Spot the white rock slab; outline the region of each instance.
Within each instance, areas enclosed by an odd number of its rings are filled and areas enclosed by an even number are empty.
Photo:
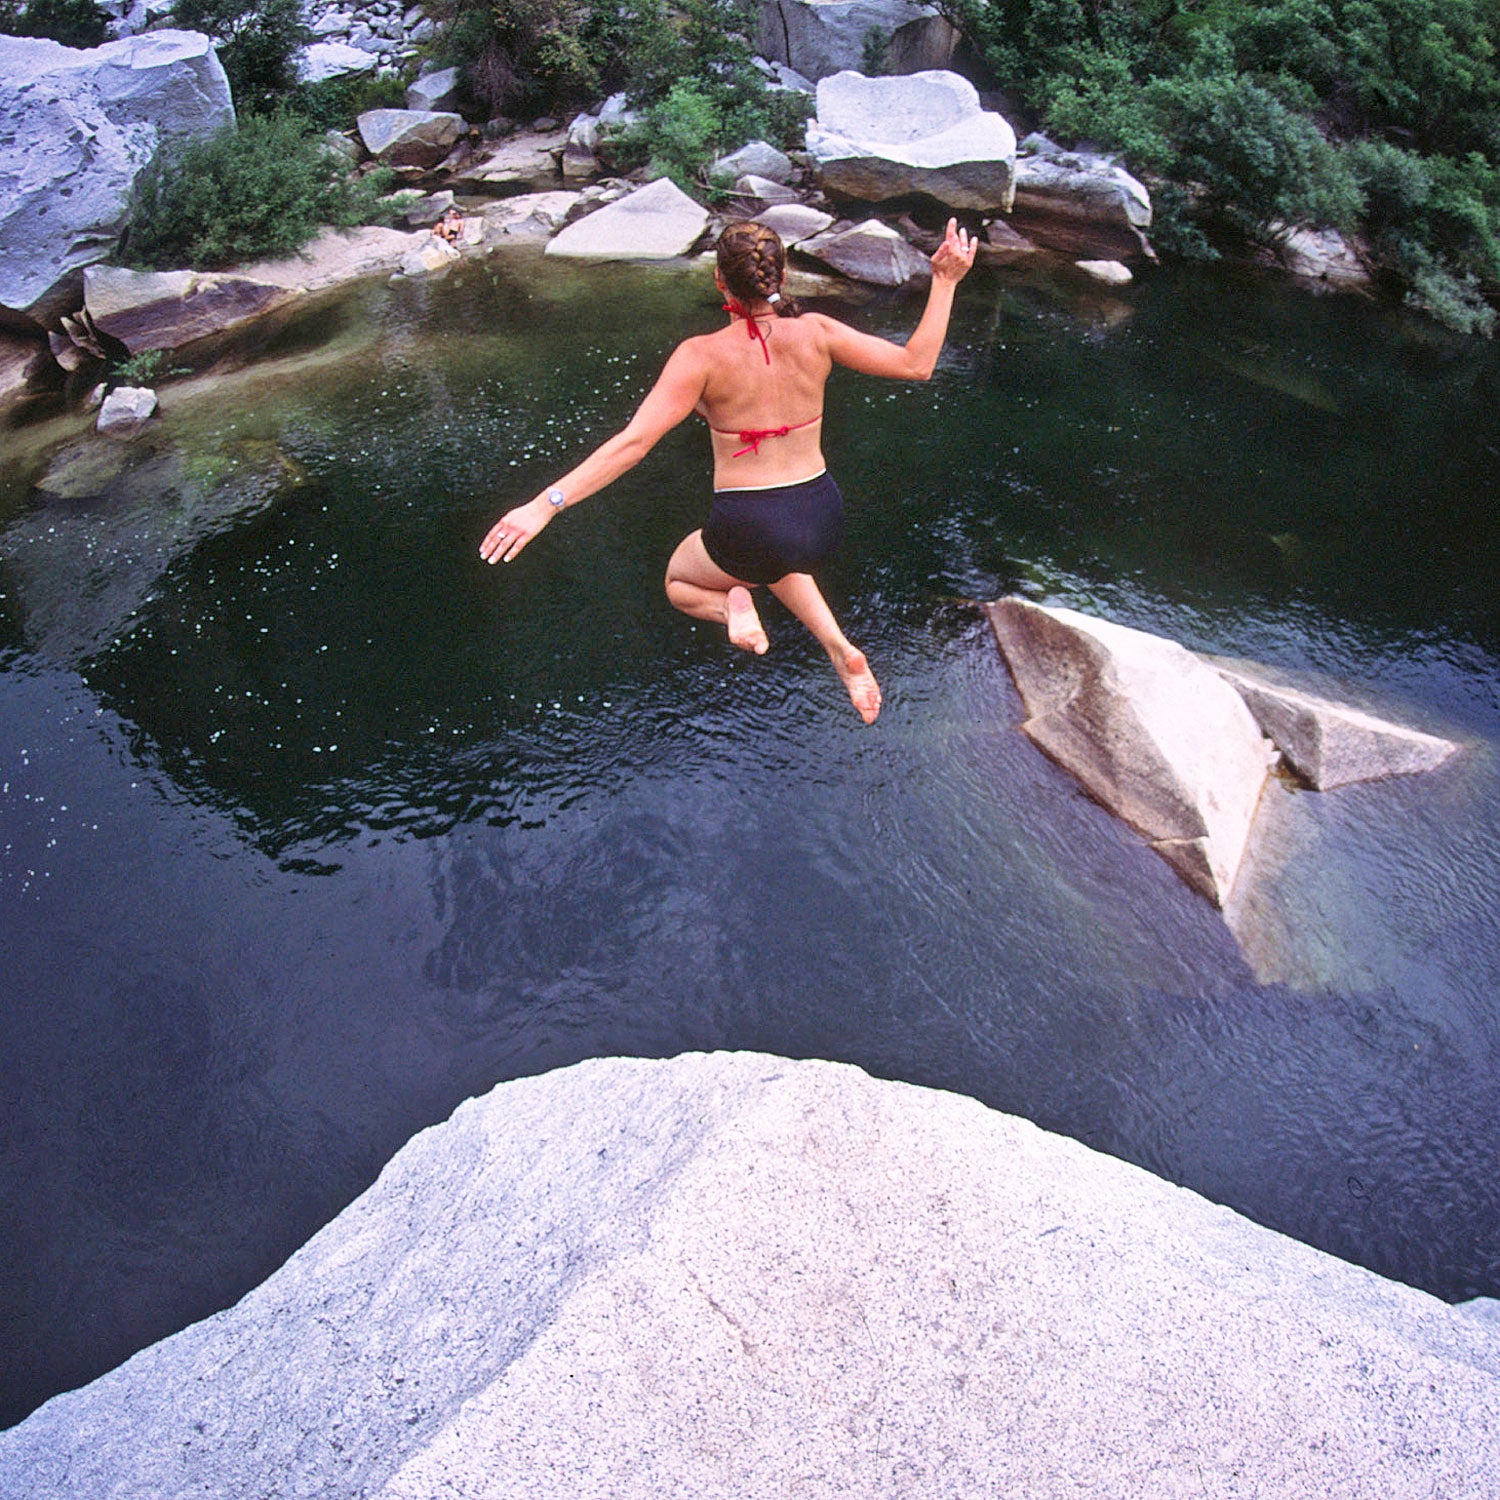
[[[851,227],[831,229],[798,243],[799,252],[816,258],[852,279],[885,286],[902,286],[931,279],[931,262],[910,245],[898,232],[873,218]]]
[[[569,258],[613,260],[640,259],[668,259],[686,255],[707,230],[710,214],[668,179],[662,178],[601,208],[563,229],[546,247],[545,255]]]
[[[10,1500],[159,1500],[165,1496],[364,1496],[378,1500],[533,1500],[794,1497],[805,1500],[1242,1496],[1391,1500],[1500,1494],[1500,1333],[1493,1324],[1292,1241],[1129,1165],[958,1096],[875,1079],[845,1065],[744,1053],[593,1062],[500,1086],[408,1143],[363,1196],[238,1305],[153,1347],[83,1390],[58,1397],[0,1439],[0,1491]]]
[[[85,272],[84,303],[97,329],[121,342],[130,353],[178,348],[198,339],[225,332],[274,309],[295,294],[290,289],[238,273],[140,272],[113,266],[89,266]]]
[[[794,246],[821,233],[832,226],[835,221],[832,215],[804,204],[783,204],[768,207],[757,212],[753,219],[774,230],[786,246]]]
[[[131,438],[143,427],[157,409],[158,399],[154,390],[143,387],[122,387],[111,390],[101,403],[96,421],[96,431],[103,435],[120,438]]]
[[[1435,769],[1460,749],[1456,743],[1378,718],[1347,705],[1327,700],[1220,666],[1220,675],[1241,695],[1264,733],[1269,736],[1294,770],[1316,789],[1324,790],[1356,782]]]
[[[1275,752],[1241,698],[1217,672],[1176,643],[1069,610],[1046,607],[1012,596],[988,605],[987,612],[1029,715],[1022,728],[1040,748],[1075,776],[1096,800],[1146,837],[1190,885],[1221,907],[1231,892]]]
[[[1077,269],[1093,280],[1105,285],[1114,286],[1122,286],[1130,284],[1133,280],[1133,274],[1128,267],[1119,261],[1109,260],[1082,260],[1075,262]]]
[[[1000,115],[983,109],[973,85],[956,73],[934,70],[901,77],[867,77],[849,70],[822,79],[817,88],[817,117],[807,124],[806,145],[822,184],[836,194],[870,203],[921,192],[952,208],[989,212],[1011,208],[1016,154],[1015,132]]]
[[[560,177],[560,162],[567,145],[567,131],[552,130],[523,132],[480,150],[473,159],[452,174],[449,184],[460,189],[468,185],[479,191],[489,191],[515,185],[541,185],[553,183]]]
[[[443,238],[429,234],[423,242],[406,253],[399,266],[400,274],[409,277],[422,277],[448,268],[460,258],[460,251]]]
[[[340,41],[323,41],[310,44],[296,55],[295,67],[298,80],[303,83],[317,83],[328,79],[371,70],[377,66],[378,58],[369,52]]]

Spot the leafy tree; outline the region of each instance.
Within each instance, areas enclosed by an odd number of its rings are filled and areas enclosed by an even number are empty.
[[[0,33],[17,36],[52,39],[74,48],[94,48],[106,41],[108,16],[94,0],[0,0]]]
[[[377,171],[362,178],[349,174],[347,162],[313,135],[311,122],[289,113],[251,117],[210,137],[192,139],[166,149],[137,177],[122,254],[125,263],[145,268],[219,268],[266,256],[293,253],[327,225],[348,226],[388,216],[378,199],[388,189],[391,174]]]
[[[175,23],[186,29],[199,31],[215,39],[237,109],[243,113],[263,113],[278,108],[297,85],[295,61],[297,52],[312,40],[312,33],[302,20],[301,0],[176,0],[172,14]]]

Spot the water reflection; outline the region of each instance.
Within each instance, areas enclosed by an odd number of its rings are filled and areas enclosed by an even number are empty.
[[[541,486],[628,411],[674,338],[719,316],[702,274],[579,270],[500,260],[440,284],[375,289],[276,331],[253,371],[174,386],[158,433],[128,451],[18,436],[0,565],[0,929],[6,945],[1,1087],[12,1104],[0,1182],[8,1224],[0,1315],[39,1356],[0,1395],[8,1416],[239,1294],[357,1192],[410,1133],[496,1081],[594,1055],[740,1046],[854,1061],[876,1073],[961,1090],[1136,1161],[1327,1248],[1453,1297],[1500,1290],[1496,1180],[1500,678],[1493,598],[1496,355],[1373,312],[1210,277],[1165,278],[1132,290],[1128,320],[1023,284],[973,286],[937,380],[912,389],[839,381],[825,427],[851,507],[849,540],[828,591],[883,675],[888,707],[873,733],[860,728],[818,650],[772,606],[773,654],[753,662],[670,611],[659,591],[666,556],[706,510],[706,443],[690,430],[504,571],[479,563],[476,542],[502,505]],[[1267,877],[1230,927],[1015,732],[1019,704],[972,600],[1016,588],[1206,648],[1363,687],[1373,705],[1468,743],[1451,768],[1399,785],[1281,799],[1254,858]],[[854,314],[877,332],[909,329],[910,305],[873,295]]]

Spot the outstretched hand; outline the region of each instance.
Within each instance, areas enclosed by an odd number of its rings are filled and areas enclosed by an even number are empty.
[[[495,523],[482,542],[480,552],[485,561],[491,563],[512,561],[535,536],[539,534],[551,520],[556,510],[544,497],[540,497],[512,510]]]
[[[931,257],[934,277],[956,283],[962,279],[973,266],[978,246],[978,238],[959,228],[955,218],[949,218],[943,241]]]

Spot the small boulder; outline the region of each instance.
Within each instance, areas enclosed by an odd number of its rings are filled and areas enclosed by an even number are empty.
[[[1366,264],[1352,244],[1336,229],[1283,228],[1278,238],[1277,248],[1281,262],[1291,274],[1305,280],[1320,282],[1329,287],[1358,289],[1370,286],[1372,279]]]
[[[715,161],[710,169],[712,173],[733,179],[748,175],[766,179],[774,183],[785,185],[791,183],[797,169],[790,158],[769,143],[756,140]]]
[[[668,259],[686,255],[700,239],[710,223],[708,213],[666,178],[659,179],[565,227],[546,247],[545,255],[572,258],[616,260],[631,259]]]
[[[145,387],[117,387],[105,397],[99,409],[96,425],[97,433],[115,438],[130,438],[137,434],[157,409],[158,401],[155,391]]]
[[[4,411],[29,395],[32,381],[46,365],[48,348],[38,339],[0,330],[0,411]]]
[[[404,255],[399,266],[400,274],[409,277],[421,277],[447,268],[460,258],[460,251],[446,240],[438,236],[429,234],[423,241]]]
[[[1021,727],[1038,747],[1074,775],[1094,798],[1145,836],[1192,887],[1221,908],[1232,890],[1275,753],[1240,696],[1217,671],[1174,642],[1065,609],[1044,607],[1011,595],[986,609],[1029,716]]]
[[[392,109],[377,109],[360,114],[357,121],[359,133],[369,153],[383,164],[396,167],[408,166],[430,168],[441,162],[458,139],[464,128],[463,119],[457,113]]]
[[[931,71],[900,77],[869,78],[848,70],[823,79],[817,87],[817,117],[807,125],[807,148],[822,185],[832,193],[866,202],[877,202],[914,193],[924,194],[951,208],[986,212],[1011,208],[1016,150],[1014,131],[1000,115],[982,109],[974,85],[953,72]]]
[[[903,286],[931,278],[931,263],[892,228],[874,219],[851,226],[834,228],[799,243],[798,250],[823,262],[851,279],[886,286]]]
[[[774,205],[761,210],[754,215],[755,220],[774,230],[787,247],[796,246],[830,228],[836,222],[832,215],[800,202]]]
[[[1274,742],[1292,768],[1314,788],[1322,790],[1392,775],[1411,774],[1435,769],[1460,748],[1454,742],[1380,719],[1349,706],[1296,691],[1244,673],[1220,667],[1220,674],[1241,696],[1265,734]]]
[[[421,112],[455,112],[461,100],[461,85],[457,67],[448,67],[420,77],[405,90],[405,103],[409,110]]]
[[[436,192],[412,195],[408,193],[393,194],[385,201],[394,203],[400,210],[408,228],[423,228],[436,224],[455,204],[455,195],[450,189]]]

